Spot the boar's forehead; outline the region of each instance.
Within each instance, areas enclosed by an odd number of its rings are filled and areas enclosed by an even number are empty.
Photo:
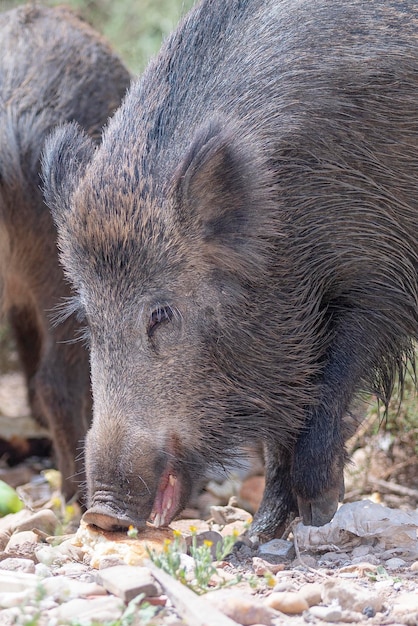
[[[67,242],[62,244],[67,256],[67,267],[74,260],[72,272],[74,278],[78,274],[83,282],[88,284],[113,285],[119,292],[158,287],[179,277],[186,267],[187,246],[179,236],[173,209],[167,199],[160,195],[155,196],[139,179],[135,185],[120,171],[117,179],[108,183],[103,179],[94,178],[94,183],[85,182],[74,194],[71,213],[67,222]]]

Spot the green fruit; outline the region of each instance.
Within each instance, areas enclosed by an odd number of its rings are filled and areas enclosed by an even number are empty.
[[[24,506],[23,502],[19,498],[15,490],[5,482],[0,480],[0,517],[11,513],[15,513],[21,510]]]

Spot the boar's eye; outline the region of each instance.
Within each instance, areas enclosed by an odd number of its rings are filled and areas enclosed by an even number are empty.
[[[151,312],[148,323],[147,333],[149,338],[151,338],[158,326],[164,323],[171,321],[174,315],[173,309],[167,305],[165,306],[158,306]]]

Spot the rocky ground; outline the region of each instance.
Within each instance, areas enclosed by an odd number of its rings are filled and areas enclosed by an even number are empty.
[[[294,523],[285,537],[254,549],[243,543],[228,556],[231,544],[245,528],[262,492],[263,480],[256,462],[252,462],[226,482],[211,480],[196,498],[182,520],[172,524],[172,530],[152,535],[132,532],[130,537],[104,537],[79,524],[79,510],[65,506],[61,499],[55,472],[40,473],[51,461],[34,457],[21,461],[27,454],[45,452],[47,442],[29,421],[18,373],[0,378],[0,435],[3,445],[0,478],[17,488],[27,507],[20,512],[0,518],[0,626],[17,625],[36,626],[81,625],[136,626],[141,624],[215,626],[239,624],[348,624],[418,624],[418,475],[416,458],[404,445],[391,443],[391,459],[387,449],[388,444],[383,433],[368,439],[366,445],[359,446],[358,435],[352,446],[356,449],[346,477],[348,502],[342,506],[331,524],[317,530]],[[12,454],[16,455],[14,468],[7,464]],[[25,431],[25,440],[12,430]],[[173,573],[174,577],[166,574],[156,563]]]

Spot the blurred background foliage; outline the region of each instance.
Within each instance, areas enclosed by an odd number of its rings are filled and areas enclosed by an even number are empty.
[[[158,52],[162,42],[170,33],[184,14],[192,7],[196,0],[43,0],[38,3],[48,6],[64,5],[69,7],[99,31],[109,42],[125,63],[134,76],[139,74],[144,68],[150,58]],[[0,318],[0,372],[15,368],[17,363],[13,347],[13,342],[7,325]],[[24,4],[30,4],[31,0],[0,0],[0,12],[5,11]],[[38,4],[35,0],[31,4]]]
[[[106,37],[134,75],[140,73],[145,66],[150,57],[157,53],[164,38],[172,31],[179,20],[195,2],[194,0],[50,0],[43,0],[42,4],[50,6],[65,4],[73,9]],[[0,0],[0,10],[6,10],[26,3],[21,0]]]

